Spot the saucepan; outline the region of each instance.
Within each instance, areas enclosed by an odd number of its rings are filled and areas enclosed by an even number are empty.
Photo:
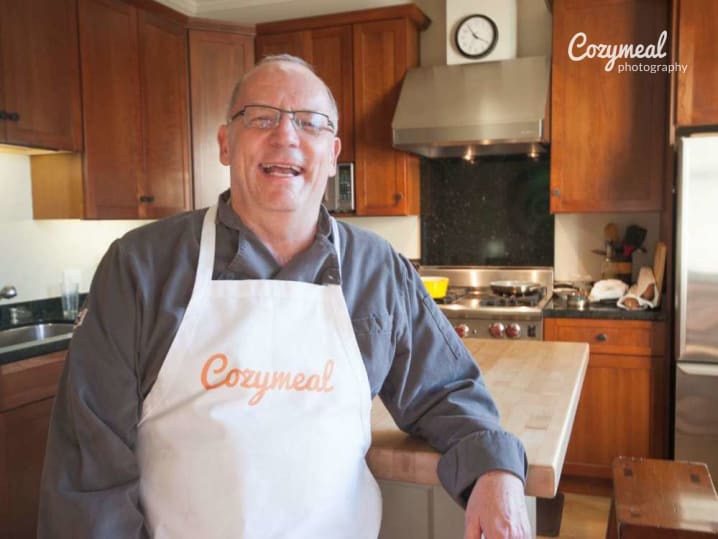
[[[447,277],[442,277],[422,276],[421,279],[430,296],[434,299],[441,299],[445,297],[447,292],[449,280]]]
[[[509,280],[507,281],[494,281],[490,283],[491,290],[496,294],[504,296],[524,296],[533,294],[541,289],[541,285],[535,282],[525,281],[517,281]]]

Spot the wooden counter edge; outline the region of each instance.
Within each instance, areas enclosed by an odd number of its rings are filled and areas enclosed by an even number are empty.
[[[427,443],[421,439],[407,435],[395,427],[396,431],[389,433],[382,429],[378,432],[380,439],[374,440],[367,454],[366,459],[369,467],[376,479],[400,481],[428,485],[440,485],[436,469],[440,454]],[[585,343],[552,343],[573,346],[581,356],[579,368],[575,375],[571,389],[570,407],[563,421],[561,443],[553,461],[550,466],[529,464],[525,490],[527,496],[550,498],[556,495],[562,468],[566,453],[583,383],[588,366],[589,354],[589,345]],[[373,436],[378,433],[372,427]]]

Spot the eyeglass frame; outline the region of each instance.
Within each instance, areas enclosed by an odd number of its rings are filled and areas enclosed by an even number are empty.
[[[227,123],[228,126],[235,121],[239,116],[243,118],[242,123],[244,127],[264,130],[273,129],[277,127],[281,121],[282,113],[287,114],[292,124],[298,132],[304,132],[310,134],[317,135],[320,133],[313,133],[304,129],[296,124],[296,113],[308,113],[317,114],[327,119],[327,126],[320,128],[320,131],[327,131],[336,135],[336,127],[329,115],[321,112],[309,110],[288,110],[268,105],[256,104],[248,104],[243,107],[237,112],[230,116]],[[247,125],[244,120],[247,108],[261,108],[274,110],[280,112],[276,122],[273,126],[265,128],[255,126]]]

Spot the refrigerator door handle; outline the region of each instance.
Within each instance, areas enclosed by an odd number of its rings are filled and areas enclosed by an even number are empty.
[[[688,375],[703,376],[713,376],[718,377],[718,364],[698,364],[694,363],[690,364],[686,364],[678,363],[676,368],[683,373]]]

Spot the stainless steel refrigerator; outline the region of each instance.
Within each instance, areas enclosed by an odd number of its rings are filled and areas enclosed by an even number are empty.
[[[679,139],[678,154],[679,160],[677,190],[676,294],[675,300],[676,314],[675,431],[674,446],[676,460],[702,461],[708,464],[714,483],[718,486],[718,134],[696,135]]]

